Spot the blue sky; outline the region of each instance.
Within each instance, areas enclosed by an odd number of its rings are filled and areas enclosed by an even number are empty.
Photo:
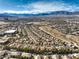
[[[79,11],[79,0],[0,0],[0,13],[6,13],[4,12],[9,13],[29,13],[29,14],[33,13],[33,14],[46,12],[57,11]]]

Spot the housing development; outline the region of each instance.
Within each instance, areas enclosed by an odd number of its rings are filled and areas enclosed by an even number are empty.
[[[0,17],[0,59],[79,59],[79,19],[78,21],[79,17],[77,16],[44,16],[46,17],[40,16],[36,16],[34,17]]]

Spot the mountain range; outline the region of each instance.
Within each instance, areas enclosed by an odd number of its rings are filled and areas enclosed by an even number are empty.
[[[22,14],[10,13],[2,13],[1,12],[0,17],[9,16],[42,16],[55,15],[79,15],[79,12],[78,11],[76,12],[62,11],[55,11],[51,12],[42,13],[34,14],[24,14],[26,13]]]

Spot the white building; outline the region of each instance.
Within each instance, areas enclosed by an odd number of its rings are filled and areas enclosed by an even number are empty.
[[[15,30],[8,30],[3,33],[7,34],[13,34],[17,31]]]

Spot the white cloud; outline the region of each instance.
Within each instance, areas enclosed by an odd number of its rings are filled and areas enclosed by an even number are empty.
[[[62,2],[54,2],[50,3],[40,2],[36,2],[38,3],[34,3],[27,5],[18,5],[17,7],[26,9],[22,11],[10,10],[6,10],[2,12],[5,13],[3,12],[8,13],[18,13],[16,14],[22,13],[20,14],[24,13],[31,14],[41,13],[53,11],[63,11],[61,10],[70,11],[74,11],[74,9],[73,9],[75,6],[74,7],[68,4],[66,4]],[[27,9],[30,8],[30,10]]]

